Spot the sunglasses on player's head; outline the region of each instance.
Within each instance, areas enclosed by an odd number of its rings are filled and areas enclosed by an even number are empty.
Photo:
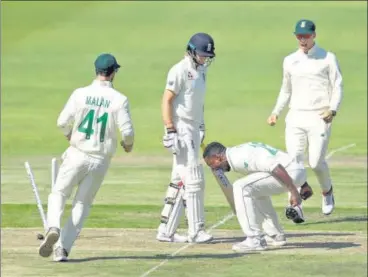
[[[309,39],[312,35],[313,34],[297,34],[296,36],[298,40],[305,39]]]

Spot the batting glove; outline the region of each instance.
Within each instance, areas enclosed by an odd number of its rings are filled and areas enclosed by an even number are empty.
[[[165,133],[163,137],[163,144],[165,148],[170,149],[173,154],[179,154],[180,152],[180,150],[178,136],[177,132],[175,128],[167,128]]]

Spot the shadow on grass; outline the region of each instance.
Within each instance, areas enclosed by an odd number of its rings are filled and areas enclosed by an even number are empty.
[[[351,232],[318,232],[298,233],[288,233],[290,232],[286,233],[286,238],[292,238],[292,237],[296,238],[300,237],[301,238],[305,237],[322,236],[338,237],[339,236],[352,236],[356,235],[355,233]],[[232,243],[240,242],[246,239],[244,238],[246,237],[218,237],[213,239],[214,240],[209,243],[211,244]]]
[[[241,254],[237,253],[219,254],[204,254],[182,255],[178,255],[174,256],[168,255],[164,255],[142,256],[103,256],[91,257],[79,259],[69,259],[67,263],[79,263],[96,261],[103,260],[123,260],[127,259],[138,260],[162,260],[169,259],[167,260],[186,259],[229,259],[243,257],[241,256],[252,254],[259,254],[255,252],[253,253],[247,253]]]
[[[307,222],[303,223],[303,225],[311,225],[326,224],[332,223],[351,222],[367,222],[368,219],[367,216],[349,216],[347,217],[337,218],[322,220]]]
[[[270,248],[267,250],[286,250],[302,248],[307,249],[322,249],[327,250],[334,249],[355,248],[356,248],[361,246],[361,244],[350,242],[301,242],[299,243],[288,243],[285,247],[275,248]]]

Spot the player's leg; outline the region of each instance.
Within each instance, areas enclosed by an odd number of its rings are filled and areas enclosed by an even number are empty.
[[[266,247],[266,243],[263,237],[262,225],[266,216],[263,214],[269,214],[271,220],[275,225],[279,224],[277,218],[271,216],[276,214],[271,211],[264,211],[260,206],[262,202],[266,202],[264,197],[260,202],[259,198],[269,195],[263,195],[253,196],[254,192],[253,188],[256,184],[261,183],[266,186],[271,182],[271,176],[266,173],[255,173],[247,176],[236,181],[233,185],[234,200],[238,221],[246,237],[244,241],[240,243],[234,244],[232,249],[237,252],[244,252],[254,250],[264,250]],[[276,230],[282,230],[280,226],[275,227]],[[267,209],[268,205],[264,208]]]
[[[289,155],[299,162],[304,162],[304,155],[306,148],[308,144],[308,139],[307,132],[304,128],[295,126],[295,122],[293,120],[289,119],[291,122],[286,122],[285,135],[285,142],[287,151]],[[294,223],[301,223],[305,221],[303,217],[295,218]],[[290,193],[288,193],[288,197],[290,200]],[[301,204],[299,209],[303,209]],[[298,191],[300,192],[300,188]]]
[[[70,253],[73,245],[84,224],[85,220],[90,212],[90,208],[107,172],[110,162],[110,160],[98,161],[91,159],[90,168],[88,173],[79,185],[72,204],[72,213],[65,225],[61,230],[60,239],[56,245],[56,249],[64,249],[67,257]],[[54,260],[59,262],[61,258],[66,258],[55,255]],[[55,250],[56,255],[58,251]]]
[[[176,232],[180,222],[184,207],[184,193],[183,183],[180,177],[179,171],[181,167],[183,167],[182,163],[177,164],[177,159],[181,160],[180,154],[173,156],[173,164],[171,180],[166,193],[164,206],[161,213],[161,223],[158,229],[157,240],[164,242],[187,242],[187,236],[181,236],[178,234]]]
[[[286,243],[284,233],[272,204],[270,197],[271,195],[285,192],[285,188],[271,176],[267,173],[259,172],[247,176],[238,180],[233,184],[234,194],[234,200],[236,209],[236,213],[240,225],[246,237],[246,240],[233,246],[233,250],[240,252],[251,250],[263,250],[266,244],[263,238],[262,226],[269,238],[273,240],[273,245],[283,245]]]
[[[70,197],[74,184],[75,186],[87,171],[87,167],[83,158],[83,154],[72,148],[68,148],[63,156],[63,160],[60,166],[55,184],[52,188],[52,190],[48,197],[47,220],[49,229],[44,239],[39,248],[39,253],[42,257],[46,257],[50,256],[53,250],[53,247],[59,238],[60,234],[60,222],[63,214],[66,201]]]
[[[325,215],[331,214],[334,208],[334,199],[332,185],[329,168],[325,157],[328,147],[329,140],[331,131],[330,124],[326,124],[323,120],[319,120],[316,125],[310,128],[308,133],[309,147],[308,151],[309,155],[309,164],[311,168],[314,172],[320,185],[322,192],[322,210]]]
[[[199,162],[200,137],[199,132],[199,126],[194,126],[182,121],[183,136],[182,140],[184,144],[183,149],[187,155],[187,161],[183,176],[180,177],[184,180],[187,211],[188,229],[188,236],[190,242],[202,243],[207,242],[213,239],[212,235],[208,234],[205,230],[204,200],[204,194],[205,184],[203,167]]]

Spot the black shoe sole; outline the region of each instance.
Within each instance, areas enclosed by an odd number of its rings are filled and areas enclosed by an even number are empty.
[[[291,207],[287,207],[285,213],[286,217],[294,222],[294,223],[299,224],[305,222],[303,221],[305,220],[300,217],[295,209]]]

